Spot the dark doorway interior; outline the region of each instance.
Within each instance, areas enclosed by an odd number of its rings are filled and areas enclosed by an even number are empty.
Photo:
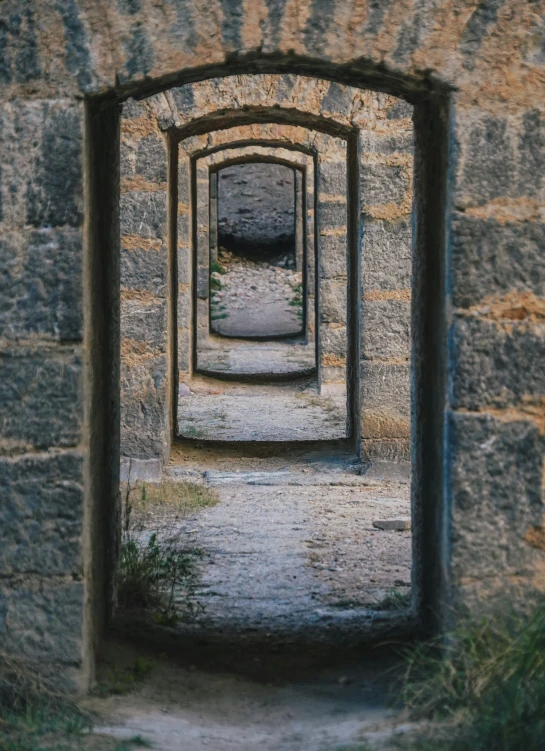
[[[302,269],[297,268],[295,189],[295,170],[285,165],[266,162],[255,162],[229,166],[219,170],[217,175],[218,195],[217,220],[217,258],[211,258],[210,330],[214,333],[225,336],[244,338],[268,338],[294,336],[302,333],[303,321]]]

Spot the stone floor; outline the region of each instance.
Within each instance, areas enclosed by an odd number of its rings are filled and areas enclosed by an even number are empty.
[[[221,441],[304,441],[341,439],[346,436],[347,407],[345,393],[320,395],[315,383],[310,380],[293,383],[259,384],[246,383],[240,384],[206,378],[193,378],[189,386],[180,387],[178,405],[178,434],[182,437],[195,439]]]
[[[197,369],[214,375],[245,376],[289,376],[296,377],[310,374],[316,370],[316,353],[314,341],[308,342],[300,340],[255,341],[226,339],[218,337],[209,337],[208,349],[203,349],[197,352]]]

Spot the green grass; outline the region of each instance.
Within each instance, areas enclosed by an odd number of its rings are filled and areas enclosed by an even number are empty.
[[[153,670],[154,666],[153,662],[143,657],[137,657],[131,665],[125,667],[114,665],[97,683],[93,691],[94,694],[103,697],[115,695],[123,695],[128,693],[133,690],[147,678]]]
[[[2,676],[0,680],[0,751],[54,751],[78,747],[78,742],[91,728],[91,721],[69,698],[51,688],[37,676],[8,662],[3,662],[2,667]]]
[[[121,546],[116,586],[118,604],[121,611],[148,613],[157,624],[173,627],[179,620],[187,618],[194,614],[195,608],[191,597],[198,574],[198,562],[203,556],[202,550],[187,544],[179,524],[180,519],[200,508],[216,504],[219,499],[216,493],[203,485],[186,482],[166,482],[157,484],[125,484]],[[162,517],[162,523],[156,524],[157,517]]]
[[[215,272],[223,275],[223,274],[227,273],[225,268],[222,264],[217,261],[213,261],[211,264],[210,269],[210,273],[214,273]]]
[[[386,611],[399,610],[406,608],[410,605],[411,597],[410,592],[403,593],[394,588],[386,594],[384,598],[372,608],[376,610]]]
[[[538,604],[531,616],[523,619],[509,612],[501,613],[479,623],[464,622],[451,633],[446,647],[436,642],[419,647],[409,656],[405,687],[405,701],[414,717],[431,720],[438,728],[436,733],[412,746],[413,750],[430,751],[439,748],[446,751],[542,751],[545,747],[545,600]]]

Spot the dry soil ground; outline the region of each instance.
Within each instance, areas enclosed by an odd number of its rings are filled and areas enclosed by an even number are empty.
[[[171,513],[171,524],[180,526],[184,539],[204,550],[194,599],[203,606],[194,619],[171,628],[142,627],[136,622],[119,621],[117,635],[126,641],[111,643],[101,670],[102,679],[133,664],[137,657],[152,658],[153,670],[127,695],[90,700],[90,706],[102,716],[96,732],[122,739],[139,735],[160,751],[334,751],[355,747],[364,740],[378,745],[403,729],[398,714],[390,708],[400,661],[390,650],[364,647],[373,633],[395,637],[395,631],[411,622],[410,611],[400,608],[409,592],[411,560],[409,532],[383,532],[373,527],[373,520],[409,516],[409,475],[406,467],[376,467],[363,476],[349,457],[292,451],[290,456],[240,456],[233,447],[223,450],[185,446],[174,450],[167,481],[189,481],[208,485],[219,494],[219,503],[177,518]],[[146,514],[149,530],[170,515],[163,505]]]

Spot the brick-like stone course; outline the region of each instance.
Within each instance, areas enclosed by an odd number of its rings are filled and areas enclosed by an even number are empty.
[[[100,0],[75,0],[66,4],[31,3],[23,15],[20,0],[4,0],[0,9],[2,35],[0,133],[0,230],[21,235],[30,230],[83,229],[84,159],[82,145],[85,96],[144,94],[172,79],[206,70],[217,78],[206,86],[178,88],[170,99],[164,94],[157,116],[161,125],[180,125],[205,113],[208,99],[221,108],[222,96],[241,87],[238,75],[222,79],[221,74],[242,72],[246,63],[264,71],[285,62],[297,70],[298,60],[306,60],[305,76],[277,76],[268,88],[256,81],[240,102],[267,106],[270,91],[288,108],[308,111],[323,103],[323,112],[351,127],[369,126],[385,136],[375,153],[390,156],[388,125],[411,117],[405,102],[391,101],[391,93],[436,104],[449,98],[450,194],[457,213],[447,216],[446,296],[441,310],[479,305],[487,296],[529,291],[543,299],[543,128],[545,103],[542,6],[520,0],[497,5],[490,14],[457,0],[433,0],[422,14],[421,4],[376,5],[350,1],[281,3],[255,23],[255,14],[182,0],[164,11],[142,3],[105,3]],[[439,460],[447,467],[447,487],[458,500],[461,492],[476,513],[456,512],[441,526],[450,600],[478,612],[507,595],[516,607],[523,607],[542,586],[543,551],[529,543],[519,508],[532,508],[526,520],[539,528],[543,447],[534,418],[504,411],[501,416],[458,413]],[[0,596],[0,648],[19,658],[38,657],[76,686],[93,635],[82,636],[87,583],[43,577],[23,582],[2,581]],[[43,340],[59,339],[59,351],[80,337],[84,269],[81,248],[69,243],[60,256],[54,246],[43,246],[45,269],[53,258],[60,277],[70,257],[75,274],[56,298],[56,280],[47,274],[41,287],[30,263],[27,283],[21,275],[16,298],[2,255],[1,339],[12,338],[22,355],[4,346],[0,355],[11,380],[32,381],[22,372],[31,333],[35,369],[56,359]],[[54,371],[55,391],[64,393],[64,407],[49,426],[50,401],[47,390],[34,402],[35,420],[54,441],[78,440],[85,447],[94,427],[92,417],[82,433],[84,404],[71,367]],[[0,425],[3,446],[18,454],[30,449],[15,436],[34,441],[38,431],[15,425],[13,391],[5,386]],[[471,391],[481,355],[474,356],[468,341],[461,370],[458,349],[445,350],[445,371],[451,380],[458,367],[457,394]],[[513,343],[525,330],[514,326],[502,369],[506,391],[514,391],[509,381],[526,346]],[[323,70],[336,78],[389,93],[363,92],[356,102],[339,83],[313,82],[307,74]],[[404,205],[363,206],[366,221],[395,221],[408,215]],[[33,324],[19,300],[36,294],[40,325]],[[62,328],[59,310],[66,302],[79,321]],[[384,117],[376,118],[366,105],[372,100],[384,105]],[[23,258],[24,250],[8,249],[8,259]],[[437,511],[448,516],[450,506],[445,502]],[[22,407],[17,407],[20,423],[28,417]],[[372,291],[363,278],[363,294]],[[58,667],[73,664],[74,673]]]

